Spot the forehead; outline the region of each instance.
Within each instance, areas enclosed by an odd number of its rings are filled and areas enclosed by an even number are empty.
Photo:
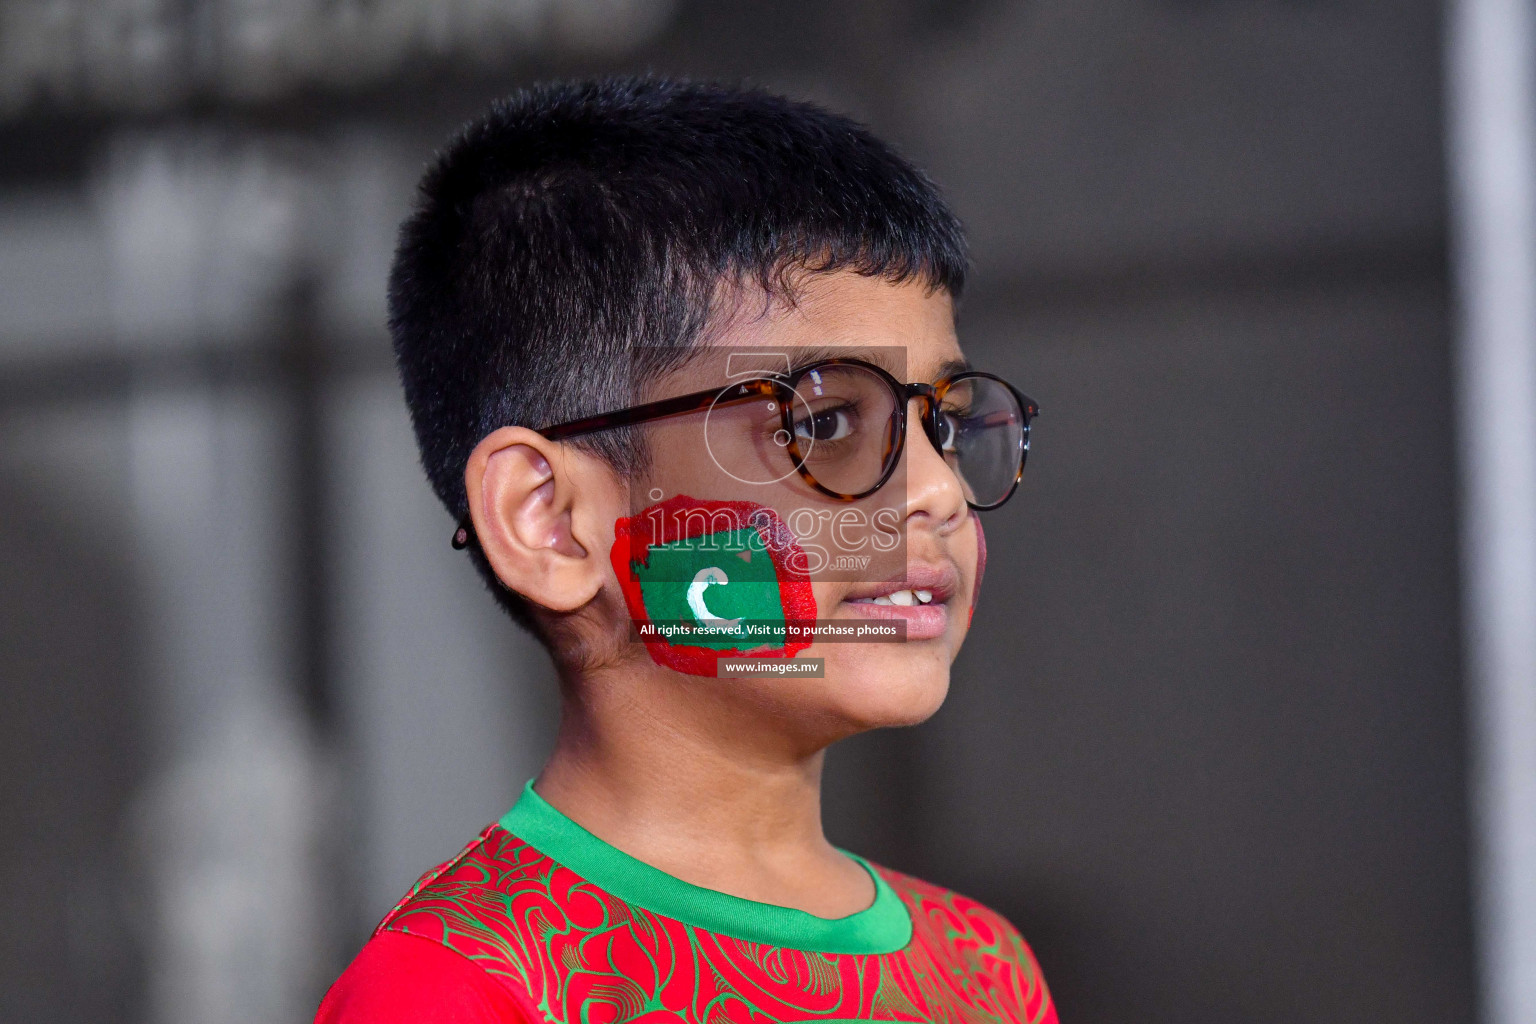
[[[876,362],[885,362],[878,350],[900,349],[904,367],[886,367],[909,380],[931,380],[963,358],[955,330],[953,301],[945,289],[932,290],[921,281],[894,282],[845,270],[799,277],[792,298],[765,301],[744,297],[708,338],[708,345],[812,350],[869,349],[865,356]],[[857,351],[829,353],[859,355]]]

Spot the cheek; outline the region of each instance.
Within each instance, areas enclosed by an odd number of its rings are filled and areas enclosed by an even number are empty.
[[[720,657],[788,658],[811,642],[802,638],[801,624],[816,619],[817,601],[804,566],[806,556],[793,535],[771,509],[751,502],[701,500],[680,494],[615,522],[615,537],[610,556],[631,618],[653,662],[686,674],[717,677]]]
[[[977,545],[977,553],[975,574],[969,612],[969,617],[973,619],[979,596],[986,566],[987,554],[985,535],[981,520],[976,512],[972,510],[970,515],[974,525]]]

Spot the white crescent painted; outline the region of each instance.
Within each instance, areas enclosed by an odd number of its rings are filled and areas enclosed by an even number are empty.
[[[695,576],[687,591],[687,604],[695,617],[702,625],[734,632],[740,630],[741,618],[723,619],[716,616],[707,608],[704,597],[705,592],[710,585],[726,585],[730,582],[727,574],[718,567],[711,566],[700,570]]]

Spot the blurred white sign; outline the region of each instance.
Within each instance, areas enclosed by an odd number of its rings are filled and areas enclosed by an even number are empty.
[[[308,83],[356,85],[384,78],[413,57],[451,56],[494,66],[519,51],[556,49],[577,52],[620,52],[645,42],[667,24],[675,7],[671,0],[193,0],[13,0],[0,6],[0,116],[42,100],[103,108],[159,109],[194,96],[257,98],[276,96]]]

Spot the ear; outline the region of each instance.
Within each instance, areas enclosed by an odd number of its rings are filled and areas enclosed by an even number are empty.
[[[488,562],[504,585],[540,605],[553,611],[573,611],[596,597],[611,570],[607,555],[613,539],[614,520],[623,513],[624,491],[614,471],[600,459],[572,447],[549,441],[526,427],[504,427],[485,437],[470,455],[465,468],[465,483],[475,536]]]

